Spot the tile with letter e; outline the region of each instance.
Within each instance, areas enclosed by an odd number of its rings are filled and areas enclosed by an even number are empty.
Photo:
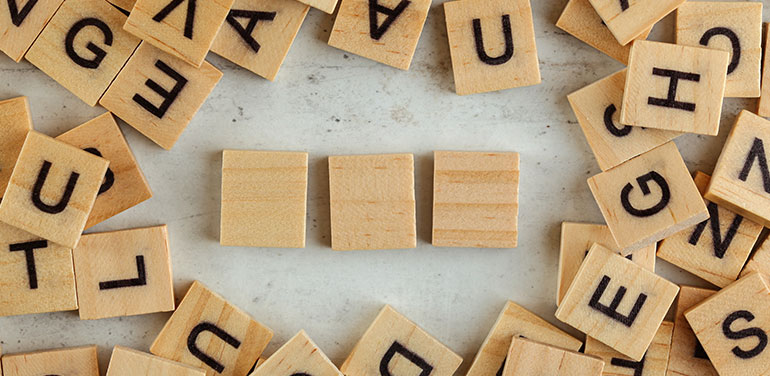
[[[1,221],[68,248],[74,248],[77,244],[103,181],[109,164],[107,160],[62,142],[31,130],[26,138],[3,199],[0,203],[0,221]]]
[[[222,76],[222,72],[206,61],[197,69],[146,43],[142,43],[101,99],[100,104],[163,148],[167,150],[171,149]]]
[[[727,72],[724,97],[749,97],[754,98],[760,96],[760,76],[762,53],[762,2],[722,2],[688,1],[678,8],[676,14],[676,44],[692,46],[701,46],[730,52],[730,61]]]
[[[356,376],[377,375],[382,374],[381,370],[388,370],[391,375],[419,374],[442,376],[452,376],[461,363],[463,359],[408,319],[396,311],[391,307],[386,305],[353,349],[340,368],[341,372],[348,376]]]
[[[199,368],[195,368],[187,365],[121,346],[115,346],[113,350],[106,376],[150,376],[154,375],[175,376],[205,376],[206,372]]]
[[[245,375],[257,361],[273,335],[272,331],[255,320],[198,281],[195,281],[150,348],[150,352],[155,355],[205,370],[208,376],[220,375],[224,376]]]
[[[684,316],[684,312],[713,295],[717,291],[681,285],[675,315],[675,322],[668,365],[668,376],[717,376],[716,372],[692,329]]]
[[[103,0],[66,0],[62,5],[26,54],[26,59],[90,106],[95,106],[141,41],[121,28],[127,18],[122,12]]]
[[[297,334],[280,348],[268,359],[258,366],[258,368],[249,376],[300,375],[325,376],[342,376],[342,374],[337,368],[303,330]]]
[[[25,376],[58,375],[99,376],[99,371],[97,355],[97,345],[89,346],[59,349],[41,351],[28,353],[10,354],[4,355],[2,358],[4,376]]]
[[[635,361],[642,359],[678,292],[678,286],[635,264],[631,261],[600,245],[596,244],[591,248],[574,281],[556,312],[556,318],[572,326]]]
[[[683,132],[711,135],[718,135],[729,56],[729,52],[701,47],[684,46],[646,40],[634,42],[630,55],[620,118],[622,124]]]
[[[770,23],[764,23],[765,30],[764,37],[765,43],[764,47],[763,60],[764,63],[762,68],[761,89],[760,97],[758,103],[757,114],[764,117],[770,117],[770,63],[770,49],[768,48],[770,41]]]
[[[632,159],[614,168],[588,179],[588,184],[613,236],[624,255],[643,247],[654,243],[673,234],[706,220],[709,216],[706,206],[674,142],[670,142]]]
[[[507,360],[501,376],[601,376],[604,366],[604,362],[597,358],[551,346],[524,338],[513,338],[508,354]]]
[[[474,94],[539,84],[541,81],[530,0],[458,0],[444,3],[445,14],[456,92],[460,95]]]
[[[674,10],[687,0],[589,0],[597,13],[607,26],[616,39],[621,45],[625,45],[632,41],[648,30],[656,23]]]
[[[752,272],[758,272],[770,277],[770,243],[769,238],[764,239],[759,247],[751,257],[751,258],[745,266],[743,271],[741,272],[741,276],[744,276]]]
[[[751,273],[713,295],[685,312],[685,316],[709,358],[720,376],[735,376],[752,375],[763,376],[770,375],[770,350],[767,346],[770,329],[770,312],[767,308],[770,304],[770,290],[764,277],[758,273]]]
[[[585,354],[597,357],[603,360],[605,364],[603,375],[622,376],[666,376],[667,366],[669,359],[671,344],[672,332],[674,327],[673,323],[663,321],[647,351],[641,361],[635,361],[626,357],[600,342],[590,337],[586,337]]]
[[[414,189],[414,162],[412,154],[393,154],[389,155],[329,156],[331,224],[333,250],[363,250],[416,248],[415,194]]]
[[[18,97],[0,101],[0,198],[4,193],[25,140],[28,133],[33,128],[30,113],[28,101],[26,97]]]
[[[552,346],[577,352],[582,346],[582,342],[544,320],[531,312],[511,301],[508,301],[493,327],[482,344],[468,371],[466,376],[491,376],[502,372],[513,337],[522,337]]]
[[[19,63],[64,0],[9,0],[0,3],[0,50]]]
[[[309,10],[308,6],[294,0],[236,0],[226,19],[212,44],[211,51],[254,73],[271,81],[275,78]]]

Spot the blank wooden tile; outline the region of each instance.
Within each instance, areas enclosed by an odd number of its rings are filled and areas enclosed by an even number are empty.
[[[761,376],[770,375],[770,351],[767,347],[770,328],[770,312],[767,308],[770,304],[770,289],[760,273],[752,273],[723,289],[685,312],[685,316],[715,368],[720,376],[733,376],[754,375]]]
[[[121,9],[125,10],[130,12],[133,8],[136,2],[136,0],[107,0],[107,1]]]
[[[87,229],[128,209],[152,197],[151,189],[121,131],[111,113],[108,112],[60,135],[56,139],[103,157],[110,161],[110,165],[86,224]]]
[[[308,166],[308,154],[303,152],[273,152],[224,150],[223,154],[222,183],[221,232],[220,241],[222,245],[235,246],[305,248],[306,206]]]
[[[605,171],[671,140],[679,136],[678,132],[622,125],[618,122],[622,102],[626,73],[624,69],[568,95],[568,100],[600,168]]]
[[[667,367],[671,346],[672,332],[674,327],[673,323],[664,321],[656,333],[642,361],[635,361],[626,357],[600,342],[590,337],[586,337],[585,354],[597,357],[603,360],[605,364],[603,375],[608,376],[666,376]]]
[[[245,375],[255,363],[273,335],[272,331],[253,319],[246,313],[234,306],[199,282],[195,280],[182,301],[151,346],[150,352],[155,355],[205,370],[208,376],[220,375],[224,376]],[[196,346],[187,346],[193,342]]]
[[[654,243],[675,233],[708,219],[707,209],[674,142],[670,142],[632,159],[612,169],[588,179],[588,184],[599,206],[613,236],[624,255],[632,251]]]
[[[211,51],[269,80],[274,80],[309,10],[309,6],[293,0],[235,0],[233,7],[217,35],[211,47]]]
[[[391,155],[329,156],[332,248],[336,250],[360,250],[416,248],[415,200],[414,187],[414,162],[412,154],[395,154]]]
[[[677,9],[676,18],[676,43],[691,46],[701,46],[730,52],[731,56],[726,79],[725,97],[760,97],[760,78],[762,47],[762,2],[722,2],[688,1]]]
[[[519,162],[519,153],[453,152],[437,150],[434,154],[434,184],[432,245],[443,247],[512,248],[517,247],[518,231],[518,206]]]
[[[66,0],[26,54],[26,59],[89,105],[94,107],[139,44],[140,40],[122,29],[126,16],[104,0]]]
[[[668,365],[668,376],[717,376],[716,372],[700,344],[697,340],[695,334],[684,316],[684,312],[714,294],[717,291],[688,286],[681,286],[675,314],[675,322],[671,345],[671,350]]]
[[[2,357],[4,376],[30,376],[55,375],[99,376],[99,370],[97,356],[97,347],[95,345],[80,347],[59,349],[20,354],[9,354]]]
[[[462,362],[462,358],[408,319],[389,306],[385,306],[371,325],[364,334],[340,368],[341,373],[350,376],[379,375],[381,369],[386,368],[393,375],[417,374],[418,368],[422,374],[429,374],[435,376],[452,376]]]
[[[685,2],[685,0],[639,0],[635,1],[615,0],[589,0],[595,10],[621,45],[625,45],[635,39],[672,11]]]
[[[132,349],[120,346],[115,346],[113,350],[106,376],[132,376],[141,375],[150,376],[154,375],[173,376],[205,376],[205,372],[203,369],[191,367],[186,365]]]
[[[680,289],[676,285],[637,265],[603,246],[596,244],[591,249],[585,261],[581,266],[574,281],[556,312],[556,318],[574,327],[635,361],[641,360]]]
[[[541,82],[530,0],[458,0],[444,3],[446,21],[456,92],[460,95],[480,93],[533,85]]]
[[[770,241],[766,238],[752,256],[741,273],[741,277],[753,272],[758,272],[770,276]]]
[[[431,0],[342,0],[336,18],[328,43],[332,46],[403,70],[408,70],[428,13],[431,4]],[[372,25],[369,21],[371,13],[376,15],[377,23]]]
[[[342,374],[320,349],[310,338],[304,331],[301,331],[280,348],[254,372],[250,376],[298,375],[329,376],[342,376]]]
[[[758,104],[757,114],[764,117],[770,117],[770,62],[770,49],[768,49],[768,42],[770,42],[770,23],[764,23],[765,32],[764,36],[765,44],[763,59],[764,62],[762,70],[761,87],[761,93]]]
[[[648,41],[636,41],[631,50],[619,123],[652,128],[717,136],[724,93],[725,81],[729,60],[729,52],[701,47],[695,47]]]
[[[554,347],[527,339],[519,337],[513,339],[508,355],[508,359],[501,376],[601,376],[604,365],[602,360],[576,352],[569,351]]]
[[[6,2],[0,10],[0,50],[17,62],[21,61],[25,54],[64,0],[40,0],[32,2],[30,1],[11,0]],[[11,13],[9,8],[4,5],[14,4],[16,12]]]
[[[0,101],[0,198],[5,191],[27,134],[32,128],[32,122],[30,114],[28,101],[26,97],[18,97]]]
[[[106,173],[109,161],[82,150],[33,131],[27,137],[11,177],[5,196],[0,204],[0,221],[1,221],[68,248],[74,248],[77,244]]]
[[[221,72],[206,61],[199,68],[195,68],[157,49],[146,43],[142,43],[101,99],[100,104],[163,148],[171,149],[222,76]]]
[[[506,358],[513,338],[518,337],[523,337],[549,345],[577,352],[582,346],[582,342],[544,320],[531,312],[511,301],[508,301],[488,335],[482,344],[468,371],[466,376],[492,376],[503,370]]]

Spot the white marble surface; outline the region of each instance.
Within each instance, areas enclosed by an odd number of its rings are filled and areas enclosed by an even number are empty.
[[[383,304],[390,303],[465,358],[464,372],[507,299],[514,300],[567,330],[554,319],[560,221],[603,221],[584,180],[599,171],[565,98],[567,94],[619,69],[623,66],[555,28],[554,24],[567,0],[534,0],[533,5],[543,83],[538,86],[464,97],[455,96],[442,5],[434,1],[410,71],[399,71],[326,46],[333,17],[312,9],[275,83],[268,82],[212,54],[208,60],[224,71],[224,77],[171,152],[163,150],[123,123],[122,128],[154,192],[154,198],[92,229],[97,232],[168,223],[176,291],[179,299],[193,280],[199,279],[276,332],[266,355],[303,328],[337,364],[342,362]],[[230,248],[218,246],[221,151],[226,148],[270,150],[302,150],[310,152],[307,249],[298,250]],[[430,246],[432,151],[437,149],[521,152],[520,246],[513,250],[441,249]],[[383,152],[415,152],[419,248],[414,250],[336,253],[330,249],[327,155]],[[112,347],[119,343],[146,351],[170,313],[80,322],[76,311],[0,319],[0,339],[6,353],[94,343],[99,345],[101,365],[104,370]],[[28,63],[16,64],[4,56],[0,57],[0,98],[25,95],[30,99],[36,130],[55,136],[105,111],[87,106]],[[741,108],[755,106],[755,100],[727,100],[719,137],[687,135],[676,140],[690,168],[711,171],[734,118]],[[678,283],[704,284],[680,270],[659,260],[658,272]],[[656,27],[653,38],[671,41],[673,21],[671,16]]]

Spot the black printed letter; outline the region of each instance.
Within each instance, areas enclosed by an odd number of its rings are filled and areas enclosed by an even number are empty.
[[[708,46],[710,39],[717,35],[722,35],[727,37],[730,41],[732,45],[732,56],[731,61],[728,67],[727,74],[732,73],[739,65],[741,54],[741,50],[740,41],[737,35],[730,29],[722,27],[715,27],[706,31],[700,40],[699,43],[704,46]]]
[[[37,0],[28,0],[26,4],[22,8],[20,12],[18,9],[17,0],[8,0],[8,4],[12,22],[16,27],[20,26],[37,3]]]
[[[509,61],[513,56],[514,52],[514,48],[511,25],[510,15],[502,15],[502,24],[503,34],[505,41],[505,50],[503,54],[497,57],[490,57],[486,52],[484,45],[480,18],[472,20],[476,50],[478,57],[485,63],[489,65],[500,65]]]
[[[35,249],[47,248],[48,244],[46,240],[40,240],[24,243],[10,244],[9,248],[11,252],[18,251],[24,251],[25,253],[28,276],[29,284],[30,289],[37,289],[38,285],[34,253]]]
[[[80,31],[89,26],[93,26],[99,29],[102,33],[104,37],[104,44],[111,46],[113,42],[113,33],[107,24],[100,20],[95,18],[86,18],[76,22],[68,31],[65,40],[65,49],[67,54],[73,62],[85,68],[92,69],[97,69],[107,53],[93,43],[89,41],[85,47],[95,55],[92,59],[87,59],[77,54],[74,48],[74,42],[77,35]]]
[[[202,333],[207,331],[210,332],[221,339],[229,345],[237,349],[241,346],[241,342],[220,328],[213,324],[204,322],[199,324],[193,328],[187,339],[187,347],[191,354],[219,373],[222,373],[225,367],[214,359],[204,353],[197,347],[196,343],[198,336]]]
[[[666,99],[661,98],[649,97],[648,100],[648,104],[658,106],[684,110],[690,112],[694,112],[696,107],[695,103],[677,101],[676,96],[679,80],[684,80],[696,82],[700,81],[700,74],[682,72],[668,69],[653,68],[652,74],[657,76],[670,77],[668,95]]]
[[[724,320],[722,327],[723,334],[730,339],[737,340],[755,336],[760,341],[753,349],[746,351],[737,346],[732,349],[732,352],[738,357],[744,359],[749,359],[755,357],[763,352],[768,343],[768,336],[763,330],[757,327],[754,327],[737,331],[733,331],[731,328],[732,323],[739,319],[743,319],[749,322],[753,321],[755,317],[752,313],[744,310],[740,310],[732,313]]]
[[[41,198],[41,192],[47,178],[52,163],[48,161],[44,161],[33,188],[31,200],[36,207],[45,213],[54,214],[62,212],[67,206],[79,178],[79,174],[75,172],[71,172],[63,194],[58,203],[54,205],[49,205],[43,202]]]
[[[131,279],[114,280],[110,281],[99,282],[99,290],[105,290],[129,287],[138,286],[143,286],[147,284],[144,259],[142,255],[138,255],[136,258],[136,264],[138,277]]]
[[[265,12],[245,10],[234,9],[229,12],[226,20],[244,40],[255,53],[258,53],[261,47],[259,43],[253,38],[252,33],[258,22],[259,21],[273,21],[277,13],[275,12]],[[245,28],[240,24],[236,18],[248,18],[249,20]]]
[[[174,86],[170,92],[151,79],[147,79],[145,85],[164,98],[163,102],[157,107],[138,94],[135,94],[132,99],[146,110],[159,118],[162,118],[186,85],[188,80],[162,61],[158,60],[155,64],[156,67],[176,81]]]
[[[196,5],[196,0],[187,0],[188,4],[185,23],[184,30],[184,36],[189,39],[193,39],[193,30],[195,13]],[[153,21],[160,22],[164,19],[185,0],[173,0],[152,18]]]
[[[618,291],[609,306],[599,303],[612,278],[605,275],[600,282],[589,303],[589,306],[599,311],[613,319],[620,322],[628,327],[631,327],[644,304],[647,298],[646,294],[640,294],[637,299],[628,316],[625,316],[617,312],[617,308],[624,297],[627,290],[624,286],[619,287]]]
[[[629,5],[628,0],[620,0],[621,10],[624,11],[628,9],[629,7]]]
[[[390,347],[382,358],[379,366],[380,374],[382,376],[392,376],[388,367],[394,356],[398,353],[422,370],[419,376],[429,376],[434,368],[418,355],[410,351],[398,342],[396,340]]]
[[[633,369],[634,371],[634,376],[642,376],[643,374],[645,363],[646,355],[638,362],[630,360],[617,358],[611,358],[611,364],[618,367]]]
[[[406,8],[412,2],[408,0],[402,0],[395,8],[391,9],[383,6],[378,3],[378,0],[369,0],[370,37],[373,39],[378,40],[384,35],[395,20]],[[382,24],[378,26],[378,14],[380,13],[386,14],[386,18]]]
[[[114,185],[115,179],[113,171],[108,167],[105,176],[104,180],[99,190],[98,195],[100,195],[106,192]],[[103,157],[101,153],[98,149],[94,148],[87,148],[83,150],[99,157]]]
[[[724,256],[738,230],[743,219],[741,215],[736,215],[726,233],[723,240],[720,230],[719,213],[718,206],[713,203],[708,203],[708,210],[711,218],[702,222],[696,226],[688,242],[692,245],[697,245],[700,238],[705,228],[707,223],[711,224],[710,228],[711,228],[714,252],[717,258],[722,259]]]
[[[626,136],[631,133],[633,127],[627,125],[622,128],[617,128],[614,123],[612,118],[617,110],[616,106],[614,104],[610,104],[610,105],[606,107],[604,114],[604,122],[607,130],[612,134],[617,137],[622,137]]]
[[[661,175],[654,171],[637,178],[637,182],[641,189],[643,195],[649,195],[651,192],[648,182],[653,181],[661,188],[661,198],[657,204],[647,209],[637,209],[629,202],[629,196],[634,187],[628,182],[621,191],[621,203],[624,209],[631,215],[639,217],[648,217],[656,214],[664,209],[670,201],[671,195],[669,187],[665,179]]]
[[[764,189],[767,193],[770,193],[770,171],[768,167],[763,141],[759,138],[755,138],[743,167],[739,175],[739,179],[745,182],[746,181],[751,170],[755,159],[758,161],[760,170],[762,177]]]

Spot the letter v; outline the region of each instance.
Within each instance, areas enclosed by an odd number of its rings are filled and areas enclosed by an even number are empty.
[[[11,17],[13,24],[18,27],[20,26],[37,3],[37,0],[28,0],[26,4],[22,8],[20,12],[18,9],[17,0],[8,0],[8,4]]]

